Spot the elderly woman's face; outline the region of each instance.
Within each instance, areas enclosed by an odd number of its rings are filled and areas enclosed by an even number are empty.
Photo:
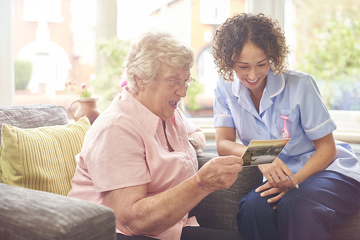
[[[150,110],[164,121],[173,117],[174,116],[174,112],[178,105],[182,97],[185,97],[187,92],[187,88],[184,83],[190,78],[190,68],[179,68],[173,67],[163,63],[157,77],[155,83],[149,86],[144,86],[144,88],[140,90],[138,96],[138,100]]]

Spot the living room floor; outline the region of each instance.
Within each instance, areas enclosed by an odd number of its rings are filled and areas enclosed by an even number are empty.
[[[204,150],[204,152],[210,153],[214,153],[217,154],[216,145],[215,141],[207,141],[206,146]],[[350,144],[354,151],[360,163],[360,144]]]

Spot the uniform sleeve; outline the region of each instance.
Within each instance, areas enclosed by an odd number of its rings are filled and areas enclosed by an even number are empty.
[[[231,91],[231,84],[229,84],[230,89],[225,89],[224,82],[222,79],[217,82],[216,87],[214,90],[214,109],[213,107],[214,114],[214,127],[228,127],[235,128],[235,126],[230,109],[229,108],[225,97],[228,94],[224,94],[226,90]]]
[[[97,192],[102,192],[127,187],[145,184],[151,181],[145,158],[144,144],[141,135],[132,122],[128,120],[117,124],[107,125],[100,128],[91,135],[85,140],[88,147],[80,156],[84,158],[90,176]]]
[[[326,106],[322,100],[318,87],[315,82],[313,78],[308,74],[307,76],[300,80],[301,84],[300,83],[301,89],[297,89],[295,98],[298,99],[299,103],[301,124],[306,134],[309,139],[314,140],[318,139],[327,135],[336,129],[336,126],[330,115]]]

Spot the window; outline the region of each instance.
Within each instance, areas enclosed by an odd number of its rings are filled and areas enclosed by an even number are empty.
[[[40,76],[55,81],[55,92],[62,97],[47,99],[47,103],[61,104],[67,109],[68,103],[60,89],[66,79],[76,80],[79,84],[97,75],[100,68],[97,64],[102,61],[96,54],[94,44],[100,39],[116,36],[116,24],[118,28],[118,37],[126,37],[128,41],[153,23],[167,27],[191,45],[195,54],[195,64],[193,70],[198,75],[197,79],[204,85],[202,101],[212,102],[211,89],[217,77],[209,50],[211,46],[209,40],[218,26],[235,13],[251,11],[253,13],[262,12],[278,19],[285,30],[289,43],[293,49],[293,54],[290,59],[291,68],[310,73],[318,82],[324,98],[329,99],[328,105],[340,131],[360,141],[360,71],[358,60],[360,53],[360,29],[358,15],[360,8],[357,0],[203,0],[135,0],[131,1],[121,0],[107,2],[92,0],[21,0],[21,1],[0,1],[0,22],[13,22],[13,27],[10,34],[7,26],[0,26],[6,36],[12,35],[17,37],[0,42],[2,49],[15,49],[9,54],[16,58],[21,56],[25,59],[34,58],[34,77],[39,76],[39,83],[44,82]],[[32,46],[32,41],[38,37],[45,40],[49,35],[51,41],[50,45]],[[10,88],[10,84],[5,84],[12,76],[10,73],[0,79],[0,86]],[[0,101],[5,97],[9,99],[13,98],[11,91],[2,91]],[[40,102],[39,98],[30,98],[24,94],[23,100],[29,103],[29,99]],[[137,12],[138,16],[129,21],[132,12]],[[206,124],[206,129],[213,131],[213,124]],[[3,54],[0,58],[3,63],[9,58]],[[203,121],[211,122],[212,113],[208,112],[209,119]],[[8,14],[11,8],[15,9],[13,14]],[[5,72],[10,67],[4,67],[1,72]],[[23,103],[15,98],[15,104]],[[74,93],[71,100],[77,97]],[[41,34],[37,34],[37,30],[41,30]],[[56,71],[55,75],[48,72]],[[1,11],[5,6],[7,11]],[[54,58],[54,52],[59,53]],[[7,6],[11,3],[12,7]]]
[[[59,22],[62,20],[61,11],[61,0],[24,0],[23,7],[23,20],[26,21],[38,21],[55,22]]]
[[[79,97],[78,93],[65,88],[67,80],[76,82],[77,89],[81,89],[81,84],[89,80],[94,73],[95,51],[95,43],[94,30],[96,22],[96,0],[22,0],[20,1],[13,1],[14,14],[12,15],[13,25],[13,35],[18,36],[12,39],[14,59],[31,63],[32,71],[25,77],[29,84],[24,88],[16,87],[14,94],[14,104],[18,105],[23,104],[46,103],[61,105],[67,110],[71,102]],[[14,74],[19,76],[23,73],[18,67]],[[86,11],[83,10],[86,4]]]
[[[290,59],[291,68],[311,74],[317,82],[324,101],[328,108],[338,128],[334,133],[335,137],[339,140],[350,142],[360,142],[360,71],[359,66],[360,46],[359,41],[360,37],[359,6],[358,1],[354,0],[319,0],[315,1],[309,0],[284,0],[284,23],[286,36],[288,41],[292,48],[292,55]]]
[[[299,0],[295,1],[285,1],[285,22],[287,38],[293,50],[293,54],[291,58],[291,68],[311,74],[318,83],[324,101],[330,110],[341,110],[360,111],[360,72],[358,59],[360,55],[360,46],[359,42],[360,34],[360,24],[358,16],[359,8],[358,1],[350,0],[319,0],[315,1],[307,0]]]
[[[206,24],[219,25],[223,23],[229,16],[230,12],[230,7],[229,0],[201,0],[200,11],[200,20],[202,24]]]

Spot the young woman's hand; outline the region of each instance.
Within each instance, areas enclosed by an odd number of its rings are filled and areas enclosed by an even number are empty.
[[[265,197],[271,195],[275,195],[274,197],[268,199],[267,201],[268,203],[272,203],[279,202],[282,198],[292,187],[288,188],[275,188],[268,182],[266,182],[266,183],[256,189],[255,192],[261,192],[260,195],[261,197]],[[277,204],[273,206],[273,210],[277,208]],[[274,194],[278,193],[277,195]]]
[[[278,158],[276,158],[273,163],[260,165],[258,166],[260,170],[267,179],[268,181],[264,184],[255,190],[257,192],[261,192],[260,197],[264,197],[278,193],[277,195],[273,197],[268,199],[269,203],[280,201],[283,196],[293,187],[299,188],[298,183],[294,175],[286,165]],[[277,205],[273,208],[276,209]]]
[[[258,166],[258,167],[268,181],[268,182],[273,188],[288,189],[294,186],[298,188],[298,183],[294,175],[286,165],[278,158],[277,158],[270,164],[263,164]],[[261,188],[260,191],[262,191]]]

